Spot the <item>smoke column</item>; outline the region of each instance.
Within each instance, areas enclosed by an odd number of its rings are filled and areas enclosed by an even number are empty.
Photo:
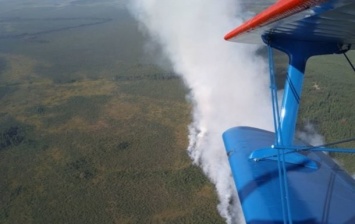
[[[193,104],[193,121],[189,128],[189,137],[190,143],[188,151],[193,163],[199,165],[215,186],[219,199],[218,211],[227,223],[240,223],[244,222],[237,197],[221,135],[226,130],[231,127],[243,125],[263,128],[269,130],[273,129],[270,102],[268,77],[265,63],[262,58],[256,56],[257,47],[253,45],[238,44],[224,41],[223,36],[242,22],[240,18],[242,17],[240,3],[235,0],[130,0],[129,9],[139,22],[143,31],[150,36],[151,41],[158,43],[161,47],[164,55],[171,63],[175,72],[182,76],[185,83],[190,90],[189,97]]]

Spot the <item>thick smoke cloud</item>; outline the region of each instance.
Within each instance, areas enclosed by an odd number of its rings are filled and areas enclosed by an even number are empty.
[[[221,135],[227,129],[234,126],[252,126],[272,130],[272,119],[270,103],[268,76],[265,61],[256,55],[257,46],[240,44],[223,41],[223,35],[241,23],[242,14],[238,1],[234,0],[132,0],[129,4],[130,10],[140,23],[142,31],[149,35],[150,40],[160,45],[165,56],[170,62],[175,72],[182,76],[185,83],[190,90],[189,97],[193,104],[193,121],[189,128],[190,132],[190,143],[188,151],[194,163],[200,166],[206,174],[215,185],[220,202],[218,206],[218,210],[227,223],[241,223],[243,219],[240,209]]]

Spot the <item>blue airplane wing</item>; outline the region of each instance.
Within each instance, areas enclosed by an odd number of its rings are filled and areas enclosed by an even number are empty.
[[[296,152],[297,145],[305,145],[301,142],[294,142],[294,133],[301,94],[302,84],[306,62],[309,57],[323,54],[344,53],[351,49],[351,45],[355,43],[355,0],[280,0],[276,3],[224,36],[226,40],[245,43],[264,43],[287,53],[290,59],[283,102],[280,110],[276,109],[278,104],[273,101],[275,128],[275,133],[250,127],[237,127],[229,129],[223,134],[223,138],[235,182],[243,211],[247,223],[355,223],[355,181],[330,158],[325,153],[309,150],[301,152]],[[277,94],[273,91],[273,100]],[[282,117],[278,112],[283,111]]]
[[[225,145],[236,186],[246,222],[259,224],[268,223],[284,223],[285,219],[283,209],[282,200],[280,196],[281,188],[280,183],[281,179],[278,170],[278,163],[274,160],[265,160],[255,161],[249,158],[252,153],[256,150],[270,146],[274,143],[274,133],[250,127],[238,127],[227,130],[223,135]],[[286,162],[289,201],[290,203],[290,211],[293,223],[355,223],[355,181],[326,155],[322,152],[309,152],[304,155],[317,164],[318,168],[310,168],[301,163]]]

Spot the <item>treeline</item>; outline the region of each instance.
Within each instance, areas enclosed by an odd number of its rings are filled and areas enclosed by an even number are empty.
[[[115,76],[115,80],[118,81],[130,81],[149,80],[166,80],[179,79],[179,77],[174,73],[157,73],[155,74],[141,74],[123,75],[119,75]]]
[[[41,35],[57,32],[62,31],[79,28],[97,25],[103,24],[112,21],[112,19],[110,18],[95,18],[97,17],[90,18],[84,17],[86,18],[42,18],[38,19],[22,18],[14,17],[16,18],[0,18],[0,23],[3,22],[18,22],[39,21],[63,21],[84,20],[91,20],[92,22],[83,23],[76,25],[59,28],[50,29],[42,31],[36,32],[27,32],[15,34],[12,34],[0,35],[0,39],[18,39],[31,37],[35,37]]]
[[[334,142],[355,137],[355,113],[354,115],[355,107],[354,101],[355,87],[355,77],[353,72],[342,55],[331,55],[329,56],[321,56],[312,58],[309,62],[307,69],[302,96],[298,126],[302,126],[304,121],[308,121],[315,125],[317,132],[323,136],[326,143]],[[353,162],[354,154],[341,154],[331,153],[331,155],[351,173],[355,172],[355,166]],[[348,142],[350,143],[331,146],[334,147],[355,148],[355,142]],[[354,61],[355,55],[349,51],[349,57]]]

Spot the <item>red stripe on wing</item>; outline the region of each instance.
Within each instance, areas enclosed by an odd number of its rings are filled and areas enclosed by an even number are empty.
[[[276,21],[292,15],[314,6],[318,5],[328,0],[280,0],[265,10],[235,29],[228,33],[224,38],[225,40],[229,40],[243,33],[247,32]]]

